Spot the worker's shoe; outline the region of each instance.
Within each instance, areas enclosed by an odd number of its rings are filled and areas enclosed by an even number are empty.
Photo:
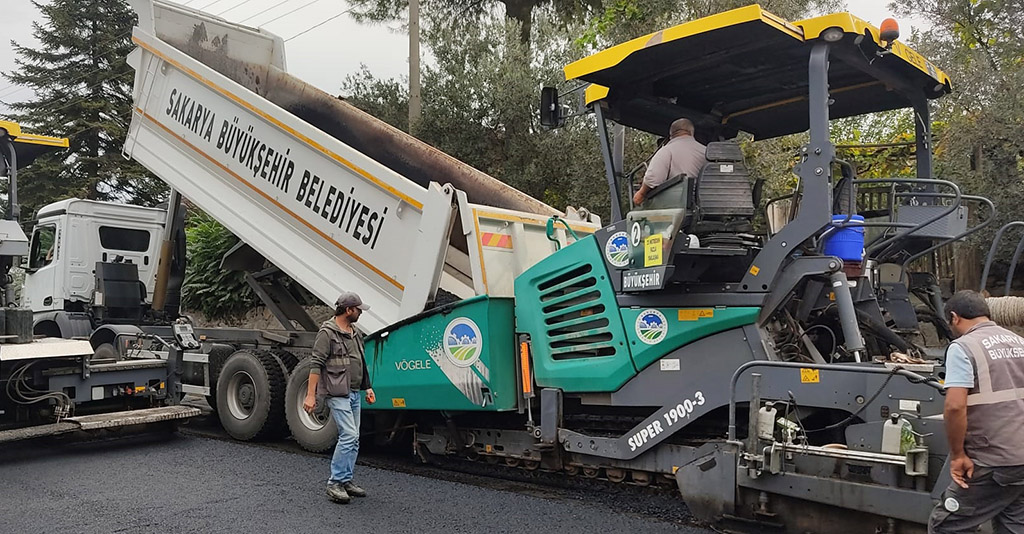
[[[351,498],[349,494],[341,483],[329,483],[327,486],[327,494],[332,501],[341,504],[346,504],[350,502]]]
[[[366,497],[367,493],[364,489],[354,484],[354,483],[350,481],[342,484],[344,491],[349,495],[353,497]]]

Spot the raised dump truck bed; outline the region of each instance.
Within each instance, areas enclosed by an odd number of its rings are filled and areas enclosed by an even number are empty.
[[[286,73],[282,41],[278,37],[170,4],[139,2],[140,22],[132,37],[138,48],[129,58],[137,71],[134,91],[135,109],[124,153],[143,164],[326,303],[345,290],[356,291],[373,305],[360,324],[372,331],[422,311],[440,288],[463,299],[502,287],[511,295],[512,278],[568,240],[563,225],[548,233],[546,223],[560,212],[373,118]],[[591,233],[598,225],[578,220],[572,224],[577,232]]]

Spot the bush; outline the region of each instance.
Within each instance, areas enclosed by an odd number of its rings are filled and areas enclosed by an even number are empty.
[[[245,281],[243,272],[225,270],[221,268],[222,257],[239,241],[229,230],[205,213],[196,210],[190,212],[186,225],[187,263],[182,302],[184,308],[200,312],[210,319],[227,319],[238,318],[258,305],[258,298]]]

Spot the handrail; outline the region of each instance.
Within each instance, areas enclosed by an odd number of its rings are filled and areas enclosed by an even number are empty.
[[[1004,285],[1004,296],[1009,296],[1014,274],[1021,255],[1024,250],[1024,236],[1022,236],[1017,245],[1010,263]]]
[[[914,260],[949,244],[960,240],[988,226],[996,218],[996,209],[993,202],[988,198],[975,195],[962,195],[960,200],[973,200],[988,206],[990,213],[988,217],[981,223],[953,237],[943,241],[910,257],[904,261],[901,267],[901,272],[906,272],[908,265]]]
[[[555,243],[555,251],[560,250],[561,245],[557,237],[554,236],[555,226],[559,221],[572,237],[574,241],[578,241],[579,237],[567,222],[563,219],[557,216],[553,216],[548,219],[546,226],[546,235],[549,240]]]
[[[993,240],[988,253],[979,285],[979,292],[984,291],[989,272],[999,244],[1004,233],[1011,228],[1017,226],[1024,226],[1024,221],[1013,221],[1002,226],[997,232]],[[1024,244],[1024,235],[1022,235],[1014,254],[1010,269],[1007,276],[1004,291],[1004,295],[1008,295],[1012,275]]]
[[[920,230],[954,212],[961,205],[961,191],[956,184],[948,180],[913,178],[903,178],[899,179],[889,178],[875,179],[859,180],[860,184],[879,183],[889,183],[924,184],[945,185],[954,191],[954,202],[947,209],[919,224],[914,228],[906,232],[899,233],[874,245],[867,252],[869,256],[883,248]],[[919,192],[913,196],[942,197],[946,195],[937,193]]]

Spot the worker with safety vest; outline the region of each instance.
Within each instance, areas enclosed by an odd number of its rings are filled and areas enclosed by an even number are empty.
[[[959,291],[947,302],[945,310],[953,332],[959,336],[947,349],[946,362],[944,422],[950,449],[949,465],[952,481],[929,517],[928,533],[972,532],[991,519],[995,533],[1024,534],[1024,338],[998,325],[989,319],[990,311],[983,296],[974,291]]]

